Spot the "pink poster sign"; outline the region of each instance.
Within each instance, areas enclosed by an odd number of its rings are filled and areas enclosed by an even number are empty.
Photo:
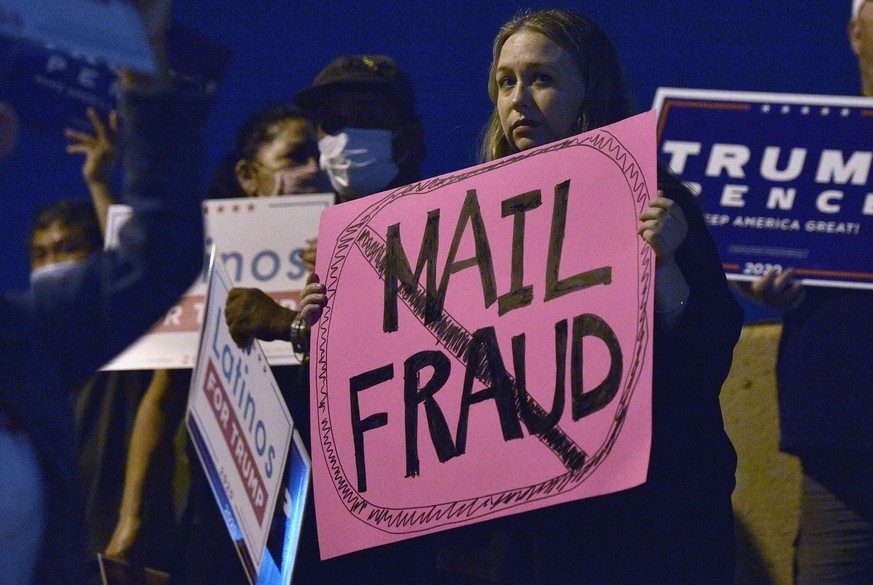
[[[328,289],[328,304],[312,335],[312,455],[318,536],[323,558],[569,501],[626,489],[645,482],[651,439],[651,398],[653,253],[637,234],[638,216],[656,194],[655,115],[651,111],[616,124],[489,163],[326,209],[320,218],[318,272]]]

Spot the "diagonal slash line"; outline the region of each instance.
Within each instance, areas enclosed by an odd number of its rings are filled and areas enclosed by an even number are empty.
[[[414,290],[409,290],[405,287],[399,287],[398,295],[413,314],[456,359],[467,367],[466,358],[472,334],[461,325],[444,310],[436,322],[429,324],[424,324],[426,292],[419,282]],[[571,471],[581,469],[587,458],[587,454],[556,424],[543,434],[534,434],[558,457],[566,468]],[[364,257],[381,279],[385,279],[385,262],[386,244],[379,234],[372,231],[368,226],[364,226],[354,242]],[[488,387],[493,384],[484,356],[475,367],[476,378]],[[516,380],[507,372],[506,374],[512,385],[517,416],[521,417],[521,405]],[[539,416],[546,416],[545,410],[527,393],[526,399],[528,407]]]

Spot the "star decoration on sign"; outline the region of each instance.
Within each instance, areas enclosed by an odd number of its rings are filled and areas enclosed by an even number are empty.
[[[791,107],[788,105],[783,105],[781,109],[781,113],[783,114],[787,114],[791,111]]]
[[[763,106],[762,104],[761,111],[764,113],[769,113],[771,109],[771,106],[768,104],[764,104]]]
[[[826,107],[823,107],[821,110],[821,115],[826,116],[830,114],[830,108]]]

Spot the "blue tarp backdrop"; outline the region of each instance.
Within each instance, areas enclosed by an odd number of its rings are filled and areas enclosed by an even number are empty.
[[[851,1],[798,0],[794,2],[651,0],[599,1],[549,4],[482,0],[478,2],[438,2],[418,0],[348,0],[318,3],[295,0],[243,0],[236,2],[214,2],[207,0],[176,0],[175,19],[228,45],[235,54],[208,122],[208,177],[223,154],[231,147],[236,128],[248,114],[266,104],[285,98],[307,85],[325,64],[341,53],[380,53],[392,56],[409,73],[415,85],[426,132],[427,159],[424,173],[434,175],[473,165],[480,130],[492,108],[485,89],[492,40],[499,26],[520,8],[558,6],[583,11],[597,21],[615,41],[640,109],[649,109],[657,86],[854,95],[859,91],[857,67],[845,36]],[[49,137],[24,127],[17,152],[0,162],[0,184],[6,209],[2,216],[2,289],[27,287],[26,238],[33,210],[57,198],[88,196],[80,177],[81,158],[65,154],[63,136]]]

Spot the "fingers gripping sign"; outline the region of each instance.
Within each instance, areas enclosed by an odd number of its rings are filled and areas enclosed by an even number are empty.
[[[311,238],[306,241],[307,247],[301,252],[300,257],[304,264],[307,270],[311,273],[315,271],[315,265],[317,246],[317,238]]]
[[[658,196],[650,202],[649,207],[642,212],[639,218],[641,222],[638,233],[652,248],[659,264],[673,257],[676,251],[686,237],[688,230],[687,220],[679,204],[663,196],[663,192],[658,190]]]
[[[320,281],[316,274],[311,273],[307,279],[307,283],[302,292],[302,297],[299,310],[301,318],[310,326],[314,324],[320,317],[327,301],[326,288]]]

